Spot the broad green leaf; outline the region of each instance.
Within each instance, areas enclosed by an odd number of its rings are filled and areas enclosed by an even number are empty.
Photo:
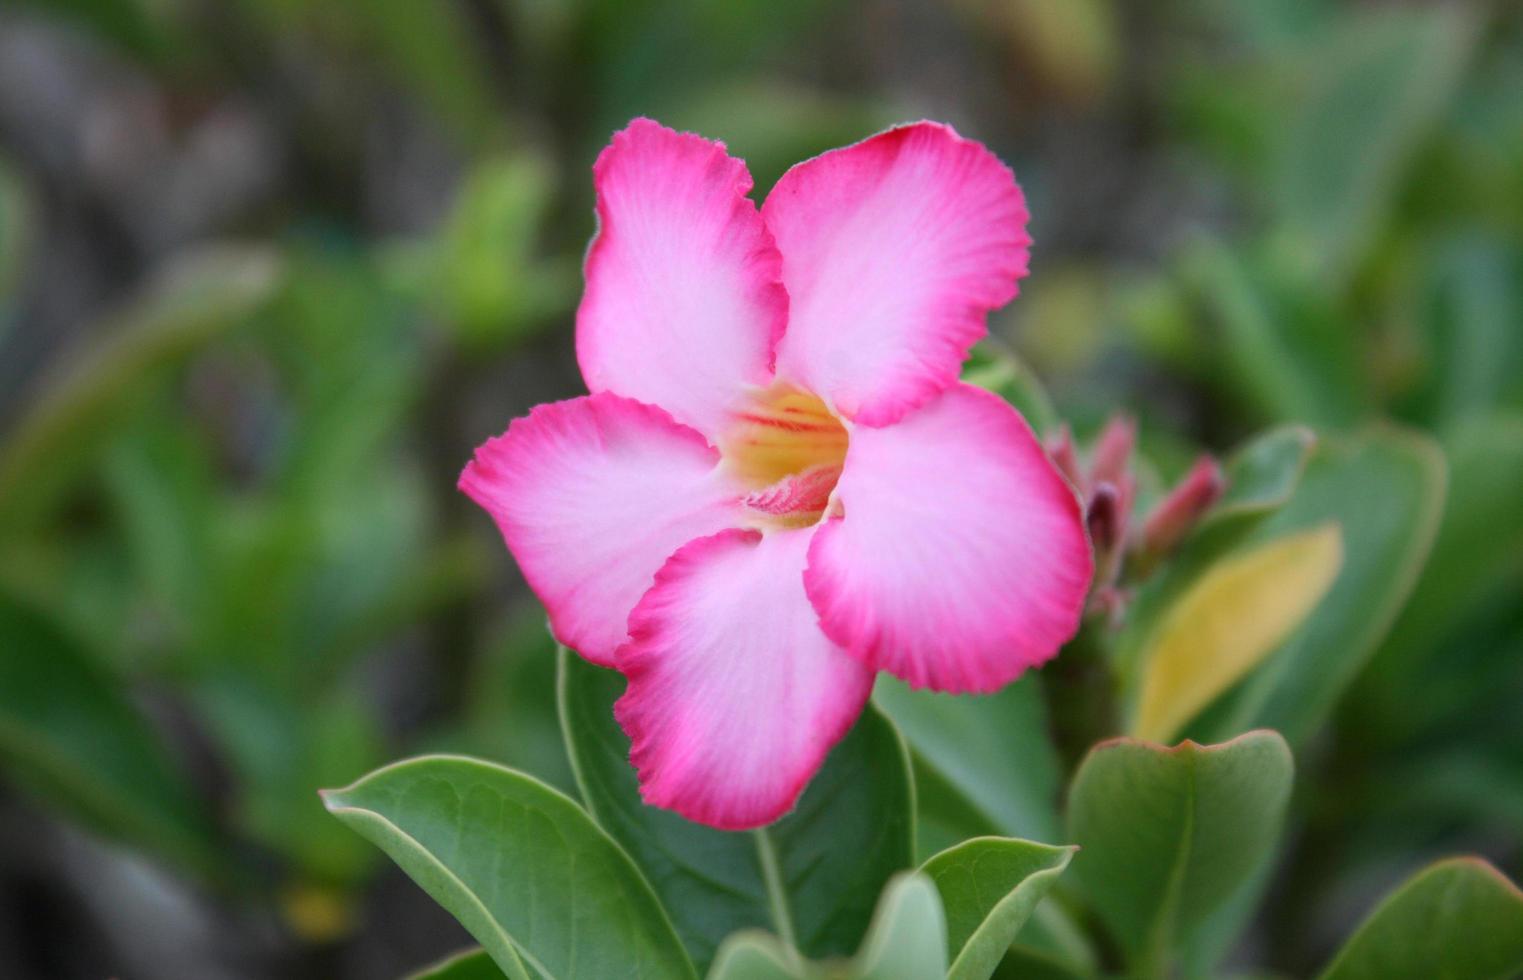
[[[1314,45],[1303,53],[1310,80],[1295,100],[1294,109],[1280,123],[1271,182],[1278,213],[1307,271],[1338,277],[1384,221],[1396,183],[1419,143],[1440,117],[1458,85],[1478,31],[1478,16],[1457,6],[1364,9],[1345,18],[1337,30],[1320,32]]]
[[[952,961],[947,980],[989,980],[1024,925],[1073,856],[1074,849],[1005,838],[986,837],[970,840],[935,855],[920,869],[934,881],[943,903]]]
[[[1265,515],[1290,499],[1303,474],[1316,440],[1315,433],[1302,425],[1284,425],[1265,431],[1233,452],[1223,466],[1226,484],[1223,496],[1202,521],[1203,527]]]
[[[463,757],[427,756],[399,762],[373,772],[345,789],[324,791],[324,802],[332,813],[384,851],[478,940],[509,978],[527,978],[524,962],[549,980],[622,976],[689,978],[697,977],[656,897],[627,855],[570,799],[530,777],[493,764]]]
[[[1028,677],[987,696],[957,696],[913,689],[888,675],[881,675],[874,691],[874,700],[904,733],[918,760],[935,770],[948,789],[957,791],[986,823],[973,832],[1042,840],[1057,839],[1060,824],[1055,810],[1060,792],[1060,765],[1048,733],[1046,710],[1036,678]]]
[[[795,952],[771,935],[763,932],[744,931],[727,938],[717,954],[707,980],[813,980],[813,971],[810,965],[803,963]]]
[[[947,928],[942,905],[935,886],[923,873],[910,873],[897,876],[886,888],[850,975],[857,980],[924,980],[941,976],[948,963]]]
[[[1069,838],[1080,847],[1072,868],[1087,897],[1139,971],[1160,975],[1195,930],[1249,878],[1276,840],[1291,787],[1292,759],[1284,740],[1274,732],[1251,732],[1222,745],[1202,746],[1188,741],[1171,748],[1127,738],[1101,743],[1090,752],[1074,778],[1069,801]]]
[[[563,730],[582,798],[593,817],[636,861],[670,910],[677,930],[699,965],[708,963],[725,937],[743,928],[773,929],[811,957],[847,955],[858,945],[872,915],[872,902],[891,875],[913,865],[912,789],[903,741],[888,721],[871,708],[833,751],[790,815],[757,832],[721,832],[643,803],[629,758],[629,740],[613,719],[612,706],[625,684],[618,674],[589,664],[563,647],[560,653],[559,696]]]
[[[1341,536],[1337,524],[1331,523],[1238,550],[1212,565],[1173,604],[1158,623],[1142,655],[1144,675],[1133,735],[1153,741],[1167,741],[1194,715],[1241,678],[1287,638],[1303,622],[1331,588],[1343,561]]]
[[[485,950],[477,948],[459,952],[419,971],[408,975],[404,980],[503,980],[504,975]]]
[[[947,937],[945,920],[936,888],[923,873],[904,873],[892,879],[884,890],[861,948],[851,962],[805,962],[795,951],[768,934],[744,931],[727,940],[717,955],[709,980],[930,980],[944,976],[947,962]]]
[[[1454,858],[1427,867],[1385,898],[1353,934],[1321,977],[1326,980],[1500,980],[1523,972],[1523,892],[1488,863],[1477,858]]]
[[[1446,472],[1443,456],[1431,439],[1407,431],[1384,427],[1319,446],[1293,499],[1254,530],[1249,542],[1259,542],[1337,521],[1343,535],[1344,564],[1336,582],[1304,626],[1239,685],[1206,711],[1187,731],[1199,740],[1219,740],[1256,727],[1274,727],[1294,744],[1313,732],[1384,636],[1411,591],[1429,551],[1443,506]]]
[[[216,873],[216,847],[208,821],[190,788],[143,717],[123,695],[120,680],[109,675],[57,625],[40,614],[0,594],[0,754],[8,776],[13,776],[50,803],[103,834],[150,848],[197,871]]]
[[[68,367],[46,385],[0,449],[0,537],[41,519],[95,451],[115,430],[114,423],[136,406],[148,384],[225,329],[244,318],[270,295],[279,277],[276,257],[267,251],[223,249],[199,253],[176,264],[99,334],[107,339],[94,345],[86,356],[67,360]]]

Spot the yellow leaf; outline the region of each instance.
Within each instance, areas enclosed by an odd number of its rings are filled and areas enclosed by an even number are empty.
[[[1145,674],[1133,735],[1164,743],[1207,704],[1272,652],[1308,617],[1333,584],[1343,560],[1342,535],[1338,524],[1331,522],[1238,552],[1213,565],[1175,601],[1155,630],[1144,654]]]

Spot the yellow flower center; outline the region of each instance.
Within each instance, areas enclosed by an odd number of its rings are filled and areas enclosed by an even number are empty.
[[[825,514],[845,460],[849,439],[847,429],[818,397],[791,386],[779,385],[765,391],[736,414],[732,425],[719,444],[725,463],[742,483],[754,491],[745,500],[761,527],[800,527],[816,523]]]

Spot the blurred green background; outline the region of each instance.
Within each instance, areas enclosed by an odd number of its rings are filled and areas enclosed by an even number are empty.
[[[590,164],[611,133],[637,113],[723,140],[750,164],[760,198],[790,163],[908,118],[945,119],[1012,163],[1029,196],[1035,245],[1031,279],[990,328],[1046,381],[1058,410],[1086,435],[1117,408],[1137,414],[1149,465],[1165,478],[1277,421],[1301,421],[1330,436],[1393,423],[1426,433],[1448,458],[1448,494],[1431,555],[1400,610],[1370,610],[1382,639],[1325,724],[1303,738],[1287,855],[1241,955],[1293,976],[1320,962],[1375,896],[1423,859],[1466,849],[1523,873],[1523,99],[1523,8],[1515,3],[1036,0],[731,0],[11,0],[0,12],[0,973],[9,978],[391,977],[467,942],[460,928],[321,806],[315,794],[403,754],[447,748],[510,763],[564,787],[571,779],[555,725],[553,645],[491,522],[453,489],[472,448],[537,402],[580,393],[571,340],[582,253],[592,231]],[[1378,511],[1385,485],[1360,488]]]

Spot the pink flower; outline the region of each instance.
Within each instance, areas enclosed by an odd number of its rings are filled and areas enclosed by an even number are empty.
[[[957,381],[967,351],[986,331],[985,314],[1012,299],[1029,259],[1025,202],[1011,172],[982,146],[934,122],[903,126],[794,166],[757,210],[746,167],[716,143],[639,118],[616,136],[594,166],[600,227],[586,259],[587,286],[577,320],[577,354],[589,396],[538,407],[478,450],[459,486],[492,514],[561,641],[592,662],[624,672],[629,687],[616,706],[647,801],[719,828],[752,828],[782,816],[865,705],[877,669],[941,691],[992,691],[1053,656],[1077,628],[1092,569],[1077,499],[1018,413],[996,396]]]

